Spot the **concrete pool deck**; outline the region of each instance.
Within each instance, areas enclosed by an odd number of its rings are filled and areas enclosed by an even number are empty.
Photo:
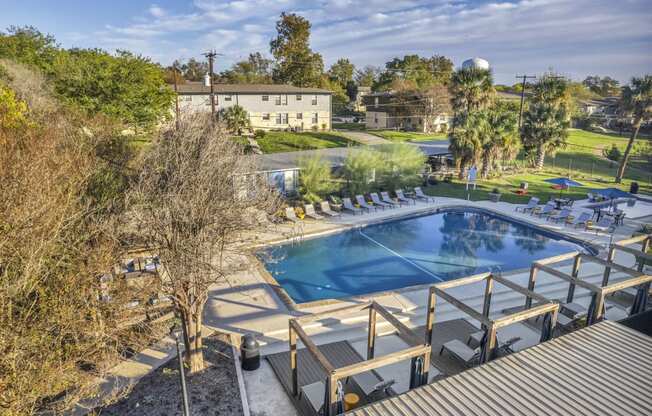
[[[427,294],[427,287],[404,288],[381,294],[339,300],[335,303],[318,305],[299,310],[291,309],[265,277],[260,265],[253,257],[243,256],[240,260],[247,264],[247,268],[228,277],[226,281],[213,287],[205,311],[205,324],[212,329],[242,334],[249,332],[256,334],[261,342],[263,355],[287,350],[288,319],[301,315],[324,311],[373,299],[393,312],[397,318],[409,327],[424,325]],[[434,203],[419,202],[415,205],[356,216],[345,214],[339,219],[323,221],[302,221],[301,225],[283,224],[266,233],[257,235],[255,247],[294,239],[298,244],[304,238],[336,232],[353,227],[401,216],[407,216],[449,206],[458,206],[482,208],[576,238],[601,248],[600,257],[605,258],[604,251],[611,239],[610,235],[568,227],[514,211],[518,205],[503,202],[469,201],[451,198],[436,197]],[[266,410],[271,414],[276,414],[274,408],[289,414],[288,400],[284,391],[269,369],[262,368],[260,373],[243,373],[251,408],[256,411]],[[366,313],[315,322],[305,328],[316,344],[347,340],[360,349],[366,334]],[[503,309],[522,304],[524,298],[498,284],[492,299],[492,316],[500,316]],[[568,285],[560,280],[544,274],[537,281],[536,292],[552,299],[565,298]],[[639,220],[626,219],[624,225],[617,228],[613,240],[628,238],[647,220],[652,222],[652,211],[641,205],[635,214],[643,214]],[[526,325],[519,324],[505,329],[505,335],[522,337],[515,347],[516,351],[538,343],[538,334]],[[483,285],[451,289],[451,294],[462,299],[471,306],[482,309]],[[400,342],[393,338],[391,327],[381,320],[377,327],[382,344],[387,346],[387,352],[399,347]],[[585,263],[579,276],[591,282],[600,282],[603,268],[596,264]],[[438,308],[437,322],[466,317],[458,310],[445,302]],[[526,286],[529,275],[526,269],[504,274],[515,282]],[[615,261],[628,266],[634,265],[634,256],[619,252]],[[586,306],[590,300],[588,292],[577,288],[575,301]],[[583,208],[589,201],[576,201],[573,207],[573,215],[590,210]],[[607,318],[618,319],[623,311],[613,308],[607,312]],[[570,263],[555,267],[562,271],[570,271]],[[624,277],[619,273],[613,273],[613,281]],[[283,395],[283,399],[275,396]]]

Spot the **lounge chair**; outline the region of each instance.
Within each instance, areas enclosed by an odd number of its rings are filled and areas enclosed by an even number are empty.
[[[528,202],[528,204],[524,206],[520,207],[516,207],[515,211],[518,212],[520,208],[523,213],[534,210],[538,205],[540,199],[536,197],[532,197]]]
[[[570,215],[571,214],[571,210],[567,208],[564,208],[559,214],[553,215],[549,215],[547,219],[555,222],[566,221]]]
[[[394,204],[381,201],[377,193],[370,193],[370,195],[371,199],[374,204],[374,205],[379,206],[385,208],[385,207],[392,208],[394,207]]]
[[[398,200],[402,202],[411,203],[416,204],[416,200],[412,198],[408,198],[404,195],[402,190],[401,189],[397,189],[395,192]]]
[[[299,221],[299,219],[296,215],[294,208],[290,207],[286,207],[285,210],[285,218],[290,221],[295,223]]]
[[[304,211],[306,216],[313,219],[317,220],[321,220],[325,217],[321,215],[316,213],[314,206],[311,204],[306,204],[304,207]]]
[[[330,204],[326,201],[322,201],[320,204],[320,208],[322,213],[328,216],[333,217],[337,217],[341,216],[341,213],[335,211],[330,208]]]
[[[602,217],[595,225],[591,221],[587,221],[586,231],[595,230],[597,235],[599,231],[610,233],[614,231],[616,226],[612,218],[606,217]]]
[[[372,208],[375,212],[376,208],[377,207],[368,204],[367,202],[362,195],[357,195],[355,196],[357,204],[363,209],[368,211],[366,212],[371,212]]]
[[[547,216],[551,215],[555,209],[555,205],[554,202],[547,202],[542,208],[538,209],[536,209],[540,207],[535,208],[532,212],[532,215],[536,215],[540,217]]]
[[[341,198],[337,197],[333,195],[329,195],[328,200],[329,198],[329,201],[330,207],[335,209],[336,210],[341,210],[342,208],[342,202]]]
[[[419,187],[415,187],[414,189],[416,197],[419,199],[422,199],[426,201],[427,202],[434,202],[435,200],[434,198],[423,193],[422,189]]]
[[[326,387],[324,381],[318,381],[311,384],[305,385],[300,388],[299,400],[304,399],[308,405],[317,415],[322,414],[321,411],[324,405],[325,393]]]
[[[592,217],[592,213],[586,212],[582,212],[580,215],[567,222],[568,225],[572,225],[575,229],[576,228],[581,225],[585,227],[587,223]]]
[[[398,201],[398,202],[394,200],[389,196],[388,192],[381,192],[381,195],[383,202],[390,204],[394,205],[392,206],[400,205],[398,206],[403,205],[404,202]]]
[[[354,206],[351,201],[350,198],[344,198],[342,199],[343,205],[343,209],[346,211],[351,211],[354,215],[358,213],[362,214],[363,210],[360,208]]]
[[[473,349],[466,344],[456,339],[454,339],[442,345],[440,352],[440,356],[445,349],[451,355],[464,363],[464,366],[471,367],[477,363],[479,359],[481,350],[479,345],[477,348]],[[496,354],[500,353],[504,354],[513,352],[512,345],[521,340],[521,337],[515,337],[502,342],[498,342],[496,349]]]

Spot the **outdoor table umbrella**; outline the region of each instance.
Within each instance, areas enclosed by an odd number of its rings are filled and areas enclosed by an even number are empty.
[[[634,196],[628,192],[620,190],[620,189],[611,187],[613,188],[597,189],[592,190],[593,193],[596,193],[610,199],[623,198],[633,198]]]
[[[558,177],[560,178],[554,178],[543,180],[546,182],[551,183],[557,185],[561,187],[560,192],[560,199],[561,197],[563,189],[567,189],[572,186],[576,187],[577,186],[584,186],[580,183],[572,180],[568,178],[562,177]]]

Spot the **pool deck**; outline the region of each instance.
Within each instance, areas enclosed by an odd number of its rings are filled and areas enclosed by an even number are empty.
[[[205,309],[205,324],[212,329],[242,334],[248,332],[256,334],[263,346],[263,354],[270,354],[287,350],[288,322],[290,318],[362,302],[372,298],[393,312],[397,318],[410,327],[417,328],[425,323],[427,287],[405,288],[389,292],[339,300],[335,302],[318,302],[306,308],[294,309],[270,283],[265,271],[253,256],[242,256],[237,259],[247,265],[246,269],[227,277],[227,281],[213,287]],[[605,258],[605,249],[610,241],[611,235],[555,224],[514,211],[518,205],[501,202],[474,201],[437,197],[434,203],[419,202],[415,205],[355,216],[347,214],[338,219],[322,221],[305,220],[298,225],[288,223],[276,226],[267,232],[257,234],[256,242],[250,248],[337,232],[353,227],[450,206],[482,208],[582,240],[600,248],[600,257]],[[317,344],[349,340],[355,348],[361,347],[366,336],[366,313],[318,321],[304,328]],[[255,372],[243,374],[252,411],[261,410],[273,413],[267,406],[288,411],[285,393],[279,383],[257,373],[271,374],[269,367]],[[642,204],[631,214],[639,219],[625,219],[625,224],[616,228],[613,240],[628,238],[644,223],[652,221],[652,205]],[[500,315],[502,310],[522,304],[524,298],[515,296],[513,291],[496,287],[492,303],[492,315]],[[540,276],[537,282],[537,292],[551,298],[564,298],[568,286],[560,280],[549,276]],[[516,351],[537,344],[539,334],[525,325],[515,325],[505,329],[505,336],[519,336],[523,339],[515,345]],[[450,290],[451,294],[462,299],[471,306],[482,309],[483,286],[478,284]],[[580,277],[592,282],[600,282],[603,269],[599,265],[588,263],[583,265]],[[462,313],[444,302],[438,310],[437,323],[465,317]],[[391,351],[396,340],[389,326],[379,321],[378,333]],[[519,270],[503,274],[515,282],[527,286],[528,270]],[[586,305],[590,302],[588,292],[577,288],[575,302]],[[630,266],[634,264],[634,256],[619,252],[615,261]],[[573,215],[588,210],[581,208],[589,201],[576,201],[573,207]],[[615,307],[606,313],[608,318],[616,319],[621,311]],[[272,396],[281,401],[276,405],[266,402],[265,398]],[[563,264],[556,268],[569,272],[570,264]],[[615,281],[621,276],[617,273],[613,273]]]

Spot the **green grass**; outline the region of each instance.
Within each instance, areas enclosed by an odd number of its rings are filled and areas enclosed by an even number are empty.
[[[582,200],[591,189],[613,187],[618,187],[628,192],[631,181],[638,181],[641,193],[652,194],[652,167],[646,161],[634,159],[628,168],[623,182],[620,186],[613,182],[618,167],[617,163],[606,160],[602,155],[602,149],[614,144],[623,150],[627,143],[627,137],[620,137],[572,129],[568,141],[568,146],[557,153],[556,157],[547,157],[544,168],[540,173],[523,167],[523,162],[516,162],[517,168],[521,173],[503,175],[485,180],[479,180],[476,191],[470,190],[470,200],[482,200],[489,199],[488,195],[494,188],[498,188],[501,194],[501,201],[516,203],[525,203],[531,196],[536,196],[545,201],[552,197],[558,197],[560,193],[544,180],[550,178],[570,175],[572,179],[582,183],[583,187],[573,187],[562,192],[562,196]],[[424,191],[432,195],[466,199],[465,182],[454,179],[452,183],[443,183],[425,188]],[[515,193],[521,182],[528,182],[528,194],[524,196]]]
[[[439,140],[443,140],[447,138],[446,133],[429,133],[429,134],[413,132],[408,132],[389,130],[380,130],[376,131],[370,131],[370,133],[376,135],[380,137],[394,142],[417,141]]]
[[[357,144],[341,134],[334,132],[307,132],[299,133],[271,131],[266,133],[264,138],[257,140],[258,143],[264,154],[275,153],[339,147],[343,147]]]
[[[333,123],[332,126],[334,129],[349,130],[355,130],[359,131],[361,130],[365,130],[366,128],[364,123],[348,123],[344,122],[346,123]]]

